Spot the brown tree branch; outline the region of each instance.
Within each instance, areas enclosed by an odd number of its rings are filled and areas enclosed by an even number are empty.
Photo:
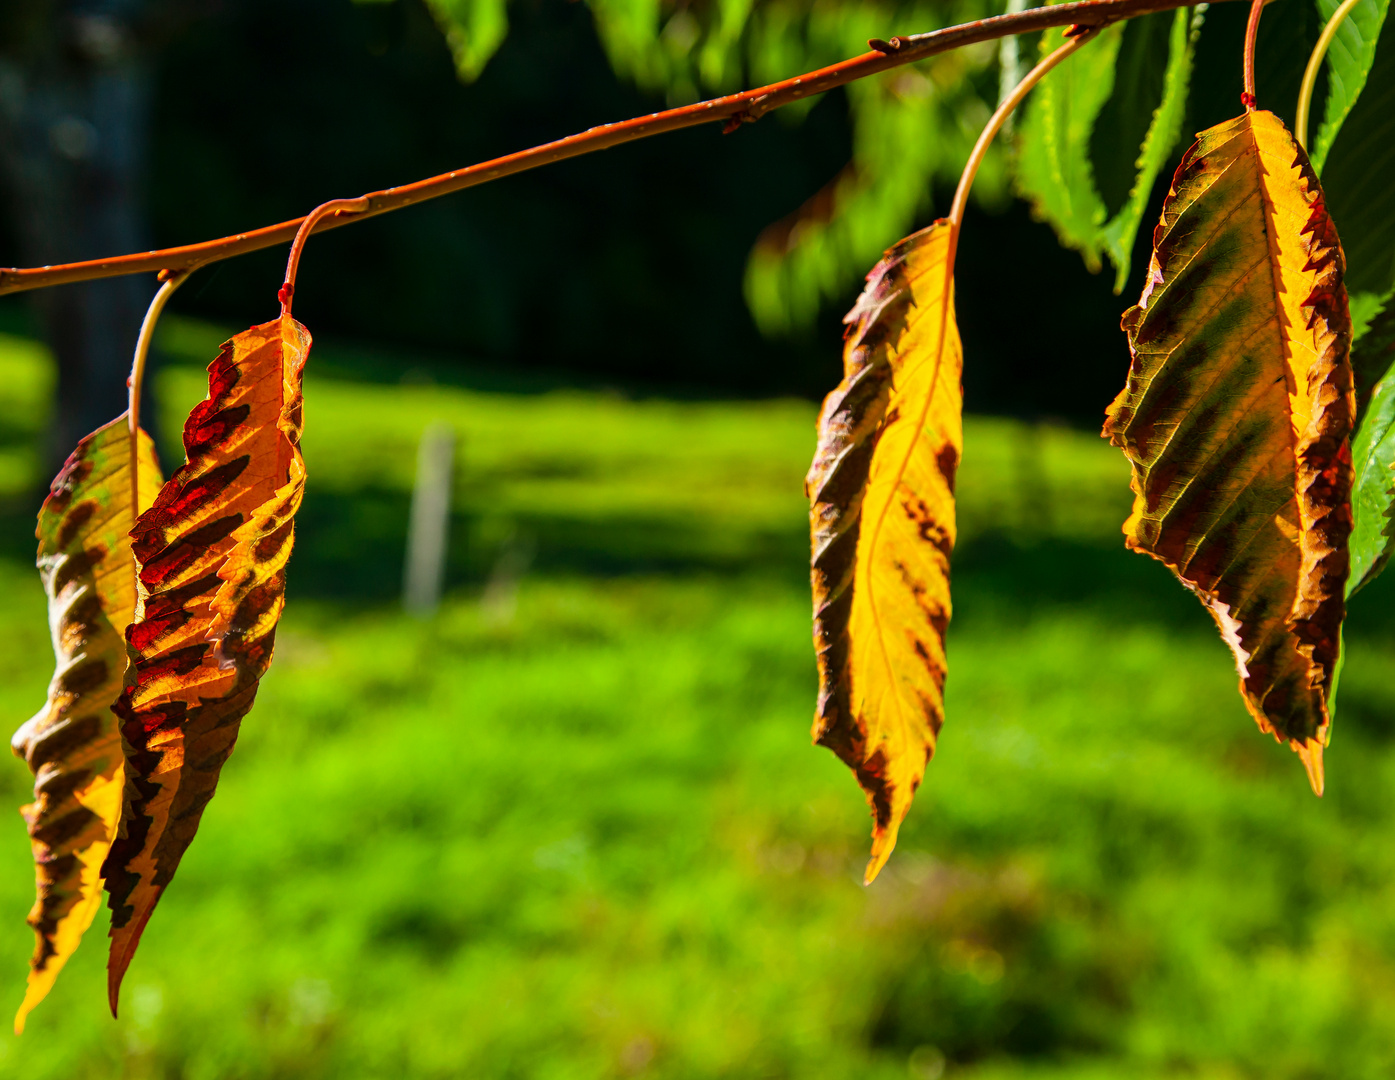
[[[966,45],[1063,25],[1098,27],[1130,17],[1187,6],[1193,0],[1081,0],[992,17],[919,35],[868,42],[874,51],[803,75],[748,91],[598,127],[553,142],[409,184],[368,194],[366,211],[328,215],[314,227],[316,232],[352,223],[533,168],[666,132],[723,120],[726,130],[754,121],[773,109],[860,79]],[[190,269],[292,240],[305,218],[296,219],[203,243],[89,261],[26,269],[0,269],[0,295],[78,281],[163,270]]]

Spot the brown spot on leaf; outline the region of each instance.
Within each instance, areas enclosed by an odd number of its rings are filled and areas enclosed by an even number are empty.
[[[59,528],[56,539],[56,546],[61,550],[68,549],[100,507],[95,499],[86,499],[71,508],[65,516]]]

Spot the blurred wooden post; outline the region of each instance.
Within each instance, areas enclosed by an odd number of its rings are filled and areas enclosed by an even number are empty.
[[[437,422],[427,426],[421,437],[411,508],[404,576],[403,605],[408,612],[422,617],[431,615],[439,604],[443,584],[449,524],[456,435],[448,424]]]

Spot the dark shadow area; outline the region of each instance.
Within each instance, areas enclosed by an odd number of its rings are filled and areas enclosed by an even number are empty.
[[[1054,538],[1024,544],[1005,533],[992,533],[959,546],[955,553],[953,573],[956,624],[970,623],[977,619],[1025,619],[1065,607],[1106,612],[1116,619],[1122,612],[1129,621],[1189,628],[1210,626],[1196,599],[1160,563],[1125,549],[1122,543],[1093,543]]]
[[[1061,248],[1050,226],[1032,221],[1027,204],[1015,200],[1002,214],[990,215],[972,206],[966,216],[956,266],[956,303],[964,353],[965,411],[1063,419],[1089,429],[1101,424],[1105,407],[1122,386],[1130,363],[1127,341],[1119,326],[1120,314],[1136,300],[1137,290],[1114,296],[1112,271],[1090,274],[1077,252]],[[1133,278],[1139,280],[1147,263],[1148,247],[1134,257]],[[1157,192],[1159,206],[1166,187]]]
[[[590,371],[606,379],[691,383],[751,394],[821,392],[837,378],[837,350],[807,342],[765,342],[750,320],[741,291],[745,257],[760,229],[790,212],[838,172],[851,152],[843,99],[835,93],[796,126],[775,117],[728,137],[714,125],[650,140],[528,173],[317,238],[307,250],[296,309],[317,332],[449,348],[493,365]],[[322,200],[414,180],[664,106],[613,76],[585,5],[543,0],[510,5],[510,36],[476,85],[459,84],[443,38],[419,0],[357,6],[339,0],[241,0],[195,26],[166,52],[158,98],[151,204],[157,241],[162,245],[221,235],[301,214]],[[279,249],[239,259],[191,283],[174,308],[242,324],[269,317],[286,252]],[[835,315],[817,341],[837,341]]]

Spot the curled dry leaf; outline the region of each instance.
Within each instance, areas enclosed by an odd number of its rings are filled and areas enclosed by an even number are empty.
[[[118,724],[111,707],[121,693],[127,660],[123,636],[135,607],[135,573],[128,534],[132,523],[131,441],[125,415],[82,439],[59,473],[39,513],[37,563],[47,595],[56,668],[44,707],[15,733],[11,746],[35,774],[35,802],[21,810],[28,825],[36,867],[37,899],[27,919],[37,936],[26,994],[15,1020],[16,1033],[22,1032],[28,1013],[43,999],[92,920],[101,901],[100,867],[116,834],[121,805],[123,762]],[[149,505],[162,481],[150,436],[139,431],[138,488],[142,507]]]
[[[1180,164],[1154,236],[1154,252],[1143,297],[1122,319],[1133,354],[1127,384],[1109,409],[1103,434],[1123,450],[1133,469],[1134,509],[1124,526],[1128,546],[1165,562],[1210,611],[1238,663],[1242,698],[1259,725],[1300,753],[1315,792],[1323,791],[1322,750],[1330,736],[1327,697],[1339,654],[1352,520],[1350,434],[1355,410],[1342,250],[1308,159],[1275,115],[1257,110],[1203,132]]]
[[[887,859],[933,750],[942,721],[946,629],[951,616],[949,565],[955,537],[954,482],[962,448],[961,344],[954,319],[950,224],[943,220],[895,245],[868,276],[866,289],[848,316],[844,379],[822,405],[816,454],[805,485],[811,501],[812,575],[820,691],[813,731],[815,741],[832,749],[854,771],[870,802],[875,822],[866,880],[871,882]]]
[[[209,368],[209,397],[193,409],[183,429],[187,463],[167,482],[131,532],[139,572],[137,617],[126,633],[134,669],[117,707],[128,762],[123,827],[104,868],[112,914],[109,995],[114,1012],[120,984],[151,913],[189,845],[271,657],[276,625],[284,602],[284,570],[293,543],[293,517],[301,502],[305,473],[299,446],[302,424],[301,372],[311,343],[304,326],[285,316],[234,336]]]

